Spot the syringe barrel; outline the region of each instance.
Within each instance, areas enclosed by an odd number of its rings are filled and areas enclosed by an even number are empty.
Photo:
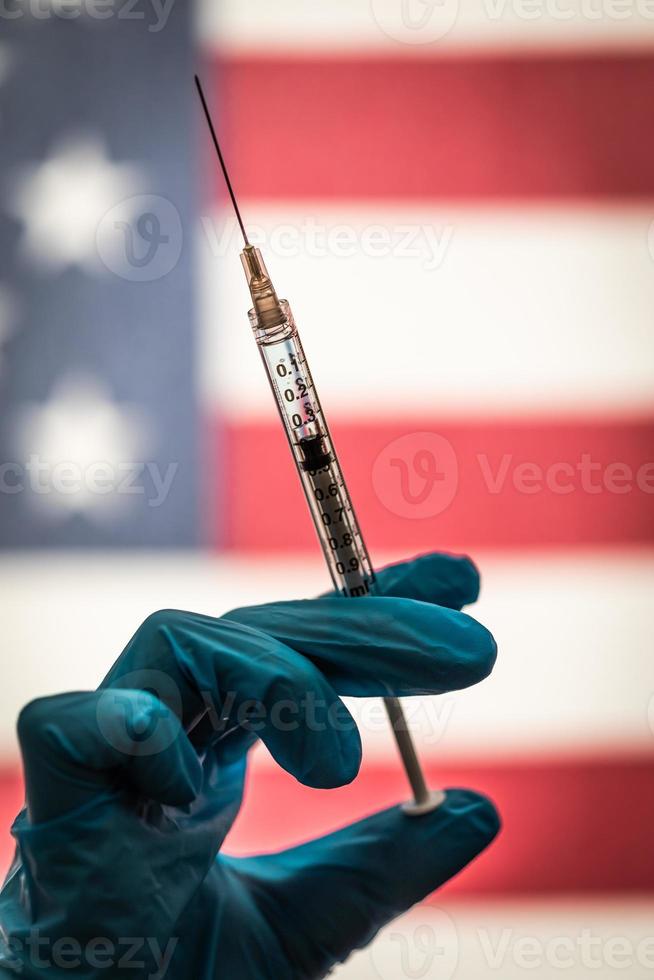
[[[255,310],[250,310],[249,317],[303,487],[318,536],[335,588],[346,596],[362,596],[370,593],[374,582],[374,574],[333,444],[329,430],[288,301],[279,300],[284,320],[271,327],[264,327]]]
[[[329,430],[288,302],[277,299],[278,307],[275,316],[271,316],[268,307],[260,318],[255,309],[250,310],[249,317],[308,503],[314,524],[335,589],[345,596],[367,596],[374,590],[375,577],[333,444]],[[429,793],[399,699],[387,696],[385,704],[394,735],[415,799],[404,806],[404,812],[411,816],[420,816],[436,808],[444,799],[443,792]]]

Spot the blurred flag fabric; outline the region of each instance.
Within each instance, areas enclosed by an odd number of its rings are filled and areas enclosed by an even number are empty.
[[[261,246],[278,289],[292,304],[368,543],[376,562],[434,548],[470,552],[485,574],[478,615],[497,635],[501,654],[494,677],[472,692],[408,705],[433,783],[473,785],[497,800],[506,828],[495,848],[435,899],[454,914],[470,976],[492,971],[474,926],[512,927],[501,976],[520,975],[516,942],[571,940],[574,976],[610,975],[608,943],[622,937],[633,952],[623,976],[644,977],[653,910],[654,570],[654,116],[654,20],[645,3],[549,3],[368,0],[203,2],[196,6],[117,5],[101,20],[90,5],[51,6],[7,20],[0,55],[3,263],[0,278],[0,583],[3,599],[2,822],[6,829],[21,795],[13,724],[20,703],[39,693],[94,684],[144,615],[168,604],[218,613],[236,604],[320,590],[325,573],[247,322],[247,294],[238,260],[239,240],[192,87],[192,69],[199,64],[251,240]],[[239,852],[291,843],[403,798],[405,785],[377,705],[358,705],[366,752],[363,773],[353,786],[328,794],[298,788],[259,753],[232,846]],[[348,977],[398,977],[389,965],[398,948],[355,961]],[[599,941],[599,968],[578,953],[584,929]],[[436,913],[430,905],[409,922],[407,936]],[[532,973],[552,976],[546,954]]]

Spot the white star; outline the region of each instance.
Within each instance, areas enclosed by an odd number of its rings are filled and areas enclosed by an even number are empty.
[[[113,402],[104,384],[90,376],[67,376],[56,386],[48,403],[28,404],[21,412],[16,429],[22,457],[26,462],[26,482],[33,493],[34,502],[62,518],[77,512],[100,522],[114,516],[117,509],[135,502],[134,490],[124,488],[130,476],[138,475],[140,463],[151,442],[149,428],[140,410],[135,406]]]
[[[23,248],[26,254],[40,265],[54,272],[71,265],[78,265],[97,272],[102,268],[97,255],[95,240],[98,224],[108,210],[141,189],[144,177],[135,165],[111,162],[107,157],[102,139],[90,136],[76,136],[58,144],[52,155],[42,163],[24,166],[15,181],[13,198],[9,201],[9,208],[24,224]]]

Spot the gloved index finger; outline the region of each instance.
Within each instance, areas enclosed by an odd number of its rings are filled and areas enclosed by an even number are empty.
[[[497,649],[491,633],[473,618],[461,612],[417,600],[391,597],[366,597],[341,601],[327,597],[319,599],[284,602],[234,610],[224,617],[267,633],[311,660],[329,680],[339,695],[367,696],[438,694],[471,686],[487,676],[494,665]]]
[[[193,742],[203,748],[245,728],[256,731],[278,763],[305,784],[323,788],[344,784],[354,778],[361,762],[361,744],[355,724],[326,677],[311,661],[268,632],[225,618],[217,619],[193,613],[169,610],[151,615],[137,631],[101,687],[149,690],[175,713],[188,733],[202,717],[204,723],[192,734]],[[304,724],[303,706],[308,700],[329,718],[337,718],[338,725]]]
[[[186,730],[190,730],[209,708],[217,709],[215,703],[208,706],[204,691],[199,688],[193,662],[206,646],[206,633],[210,622],[208,618],[172,610],[163,610],[150,615],[139,628],[102,683],[101,687],[120,687],[149,690],[181,719]],[[407,598],[454,609],[475,601],[479,590],[479,575],[473,563],[467,557],[433,553],[388,566],[377,573],[376,595]],[[257,610],[271,607],[257,607],[252,611],[242,609],[223,618],[254,626],[265,633],[267,629],[266,615]],[[179,637],[172,626],[182,616],[187,625],[184,642],[189,648],[181,651]],[[440,617],[438,626],[453,639],[462,631]],[[453,669],[446,671],[452,680],[445,688],[467,686],[460,681],[460,671]],[[324,658],[324,671],[331,676],[334,672],[333,657]],[[296,629],[294,649],[303,649]],[[287,634],[281,627],[275,635],[280,640]],[[316,657],[320,660],[319,646],[311,643]],[[301,621],[296,625],[301,634],[305,627]],[[431,629],[431,623],[423,623],[424,630]],[[383,617],[382,609],[377,609],[377,618]],[[429,619],[429,614],[423,611],[422,618]],[[345,613],[346,621],[353,615]]]
[[[376,571],[374,595],[410,598],[459,610],[477,600],[480,586],[479,572],[471,559],[465,556],[433,552],[392,564]],[[326,594],[337,598],[339,593],[331,592]]]

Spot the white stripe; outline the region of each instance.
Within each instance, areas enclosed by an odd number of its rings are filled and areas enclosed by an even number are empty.
[[[198,6],[197,34],[201,42],[228,54],[253,53],[264,55],[283,53],[302,56],[313,53],[340,55],[369,53],[392,56],[433,56],[461,49],[501,49],[515,50],[590,48],[610,49],[648,47],[654,42],[654,5],[651,0],[444,0],[312,0],[282,0],[273,4],[266,0],[226,0],[222,3],[204,0]]]
[[[534,980],[549,980],[560,975],[572,980],[615,980],[616,976],[636,980],[649,976],[654,968],[653,902],[616,896],[612,899],[567,901],[522,900],[518,903],[473,901],[453,902],[445,898],[437,905],[419,905],[384,929],[370,947],[356,954],[334,973],[334,980],[396,980],[400,978],[419,977],[429,980],[492,980],[524,980],[526,975]]]
[[[440,759],[471,754],[475,757],[556,752],[647,749],[653,746],[654,702],[654,660],[651,655],[654,615],[651,598],[654,558],[604,554],[555,557],[535,554],[527,557],[477,556],[484,575],[483,596],[473,613],[493,630],[501,650],[494,675],[475,689],[426,702],[410,715],[423,753]],[[33,697],[65,690],[94,688],[142,620],[157,608],[184,608],[217,615],[234,606],[314,594],[325,588],[327,575],[320,561],[213,558],[172,554],[55,555],[51,553],[5,555],[0,562],[0,593],[3,598],[2,640],[6,667],[0,692],[0,754],[15,755],[14,721],[21,706]],[[365,722],[364,737],[368,753],[395,753],[378,701],[358,703]]]
[[[636,208],[439,208],[431,204],[416,206],[295,205],[281,208],[250,200],[243,203],[279,292],[290,300],[328,415],[364,416],[529,411],[624,411],[650,409],[654,404],[654,331],[650,328],[654,300],[654,262],[647,242],[654,204]],[[235,418],[271,417],[271,401],[247,322],[249,299],[238,255],[240,246],[232,219],[223,213],[201,219],[199,238],[202,333],[200,367],[204,398]]]

